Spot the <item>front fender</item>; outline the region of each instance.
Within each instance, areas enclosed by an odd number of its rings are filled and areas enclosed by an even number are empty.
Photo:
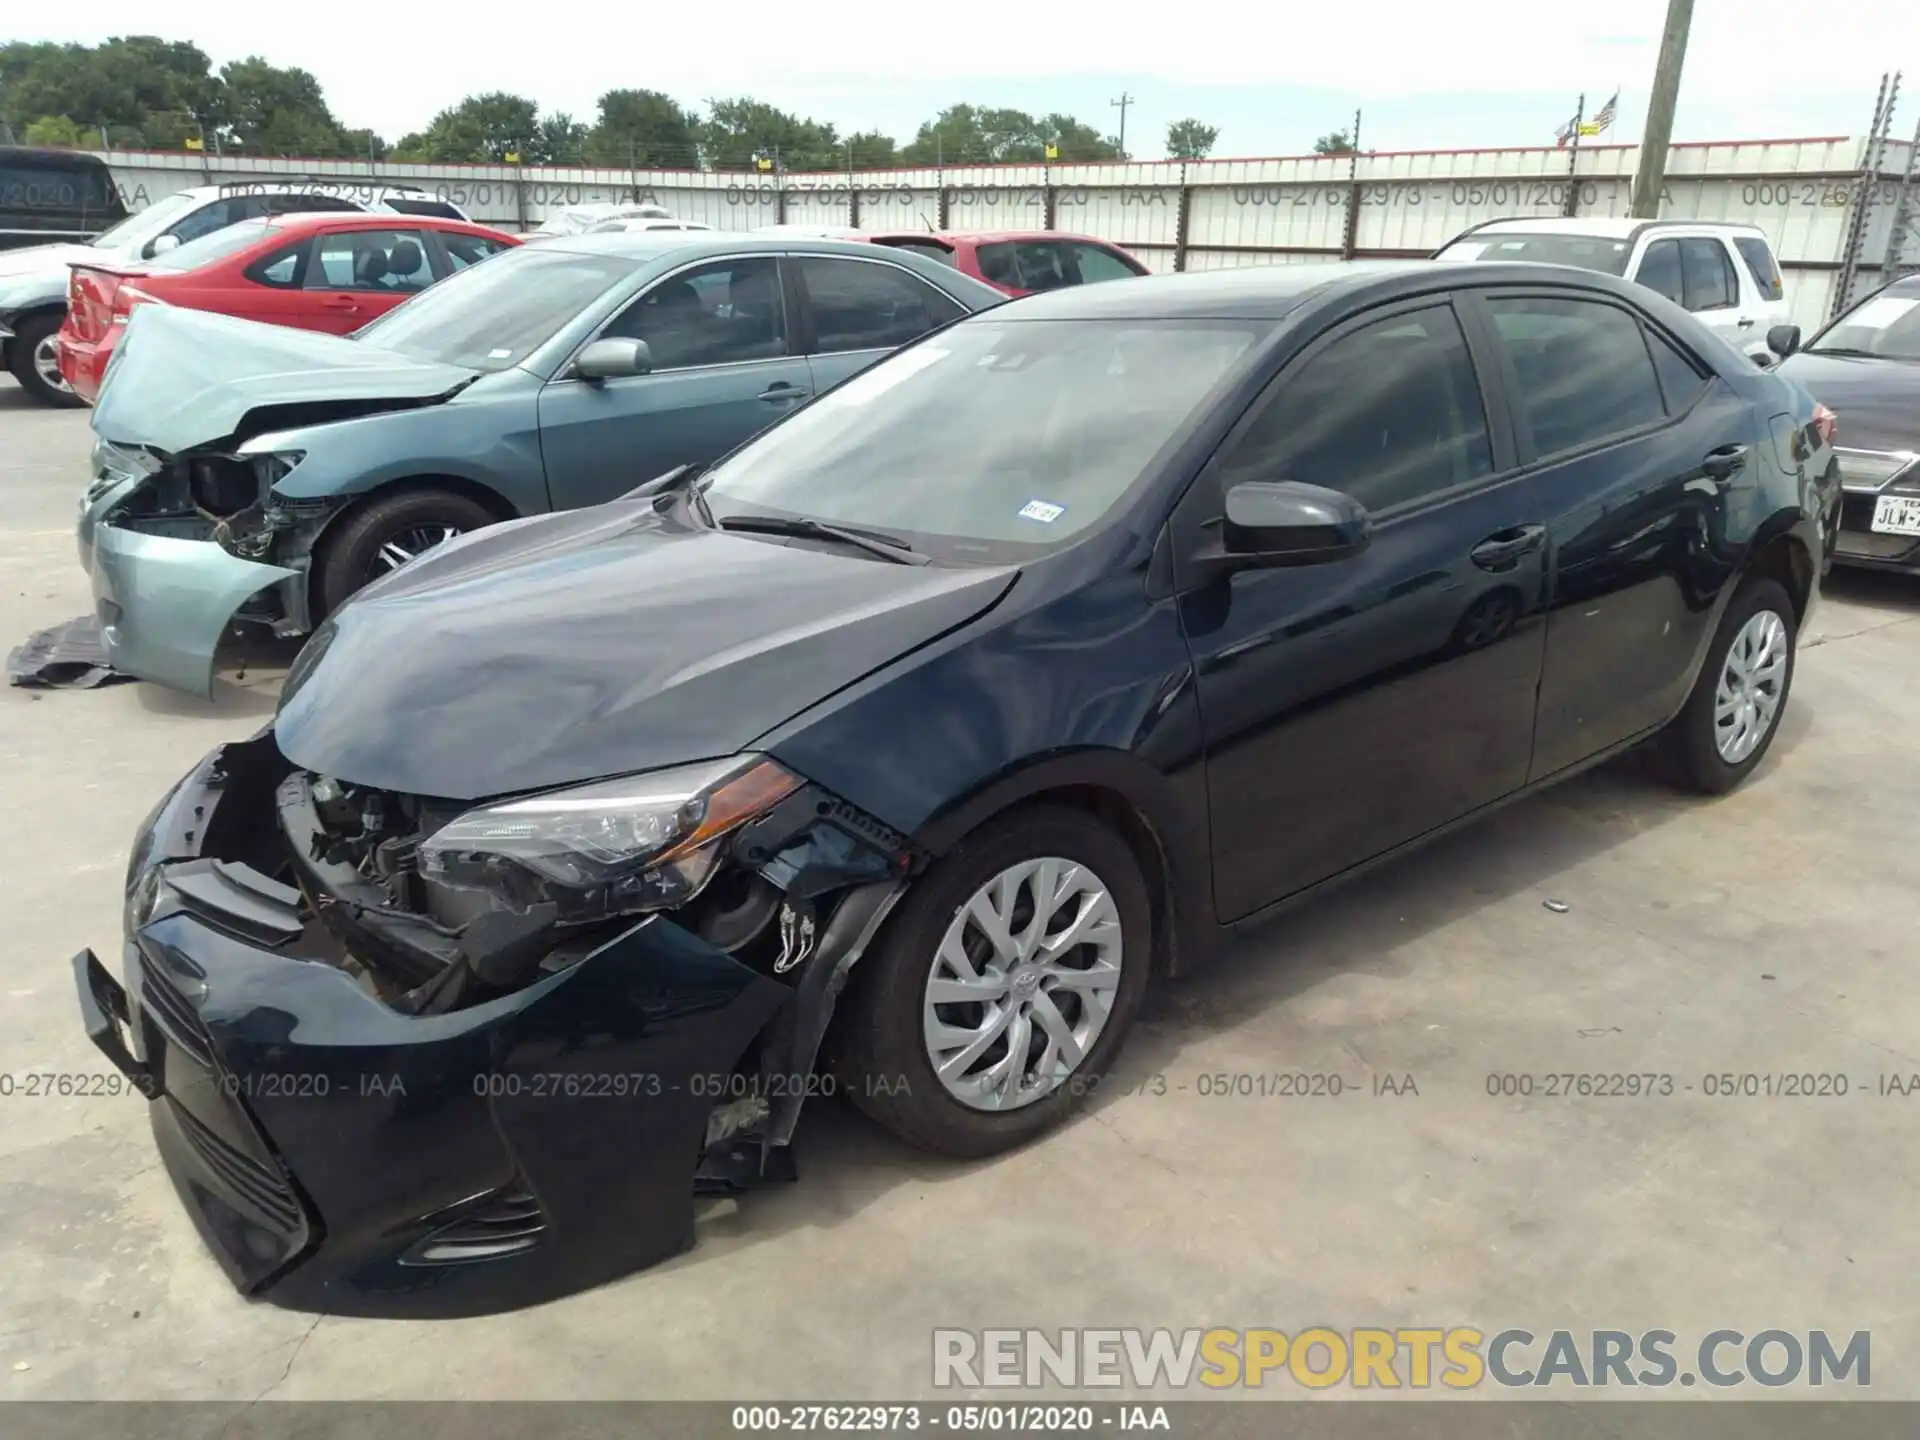
[[[303,452],[303,459],[273,485],[275,497],[291,503],[350,499],[399,481],[426,476],[447,476],[487,490],[518,516],[550,509],[533,392],[486,397],[468,404],[463,396],[443,405],[380,414],[260,435],[241,448],[249,454]]]

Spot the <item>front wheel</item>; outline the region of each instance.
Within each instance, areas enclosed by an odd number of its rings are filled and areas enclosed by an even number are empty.
[[[496,518],[485,506],[465,495],[442,489],[417,489],[376,496],[343,518],[337,529],[323,540],[316,571],[321,608],[316,620],[336,609],[361,588],[444,541],[494,523]]]
[[[1657,742],[1663,769],[1676,784],[1702,794],[1723,794],[1735,788],[1758,766],[1773,741],[1790,692],[1796,652],[1797,620],[1792,598],[1777,580],[1754,576],[1744,583],[1730,602],[1687,703]]]
[[[66,408],[80,407],[86,403],[64,379],[58,365],[58,335],[64,316],[57,314],[26,319],[17,328],[9,350],[10,367],[15,378],[30,397],[44,405]]]
[[[933,866],[904,899],[873,952],[860,963],[843,1038],[845,1087],[861,1110],[903,1140],[938,1153],[971,1159],[1007,1150],[1059,1124],[1099,1080],[1117,1054],[1144,994],[1151,958],[1151,901],[1139,866],[1125,840],[1096,818],[1065,806],[1040,806],[1009,813],[975,832]]]

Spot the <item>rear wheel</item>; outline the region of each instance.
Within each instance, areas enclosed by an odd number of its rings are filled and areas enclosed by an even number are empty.
[[[496,517],[483,505],[468,496],[442,489],[417,489],[376,496],[345,517],[323,542],[316,570],[322,616],[333,611],[365,585],[402,566],[443,541],[493,523]]]
[[[44,405],[69,408],[86,404],[66,382],[58,367],[57,337],[64,318],[60,313],[29,318],[18,325],[10,347],[10,369],[21,387],[34,399]]]
[[[901,903],[875,950],[860,963],[841,1046],[844,1087],[864,1113],[911,1144],[951,1156],[980,1157],[1009,1149],[1059,1124],[1098,1081],[1122,1045],[1145,991],[1151,957],[1151,907],[1147,887],[1128,844],[1099,820],[1069,807],[1045,806],[1010,813],[975,832],[928,871]]]
[[[1753,577],[1745,581],[1728,606],[1695,686],[1682,710],[1659,739],[1658,752],[1666,775],[1681,787],[1705,794],[1723,794],[1733,789],[1760,764],[1773,740],[1791,688],[1796,650],[1796,610],[1786,588],[1771,578]]]

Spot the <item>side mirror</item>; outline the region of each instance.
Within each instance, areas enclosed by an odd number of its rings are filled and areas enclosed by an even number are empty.
[[[1800,327],[1792,324],[1784,324],[1771,327],[1767,332],[1766,341],[1769,349],[1783,359],[1793,354],[1799,349],[1802,337]]]
[[[182,242],[179,236],[172,234],[163,234],[150,242],[146,248],[146,257],[151,258],[169,252],[180,247]]]
[[[592,342],[581,351],[572,368],[574,377],[591,382],[649,374],[653,364],[649,348],[643,340],[622,338],[604,338]]]
[[[1365,507],[1348,494],[1308,484],[1289,482],[1244,482],[1233,486],[1226,492],[1222,539],[1225,554],[1252,565],[1269,566],[1316,564],[1348,557],[1365,549],[1369,539],[1369,521]]]

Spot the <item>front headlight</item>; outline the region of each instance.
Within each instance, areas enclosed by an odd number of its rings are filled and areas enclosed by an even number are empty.
[[[419,871],[431,881],[490,889],[520,909],[541,902],[555,903],[563,920],[576,921],[677,906],[693,898],[711,877],[719,856],[718,841],[797,791],[805,782],[770,759],[750,755],[605,781],[481,807],[450,822],[420,843]]]

